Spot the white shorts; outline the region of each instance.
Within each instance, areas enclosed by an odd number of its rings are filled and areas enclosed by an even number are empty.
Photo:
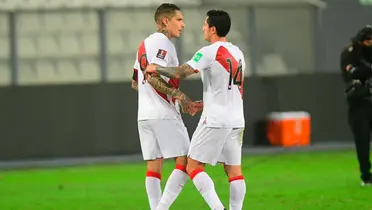
[[[241,165],[243,133],[244,133],[244,128],[217,128],[207,127],[201,123],[196,129],[192,137],[190,146],[188,156],[192,159],[215,166],[217,162],[223,163],[227,165]]]
[[[142,121],[138,121],[138,127],[139,135],[143,158],[145,160],[153,160],[159,158],[164,158],[164,159],[177,157],[182,156],[186,156],[189,146],[190,142],[187,130],[182,120],[144,120]]]

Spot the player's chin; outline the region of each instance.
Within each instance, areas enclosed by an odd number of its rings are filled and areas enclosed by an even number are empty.
[[[177,38],[181,37],[181,32],[179,32],[173,35],[175,36],[173,37]]]

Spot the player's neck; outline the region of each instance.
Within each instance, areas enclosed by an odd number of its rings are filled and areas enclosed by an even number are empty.
[[[220,42],[218,41],[223,42],[227,42],[227,41],[226,37],[224,37],[212,36],[210,42],[212,44],[216,42]]]
[[[164,34],[170,41],[172,38],[172,37],[168,31],[169,30],[167,30],[163,28],[164,29],[158,29],[157,32]]]

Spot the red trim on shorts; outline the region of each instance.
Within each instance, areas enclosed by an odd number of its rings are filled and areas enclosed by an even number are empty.
[[[152,177],[157,178],[161,180],[161,174],[155,172],[149,171],[147,171],[146,176],[147,177]]]
[[[198,169],[194,169],[190,174],[190,178],[193,180],[196,175],[202,172],[204,172],[204,169],[200,168],[196,168]]]
[[[232,182],[238,180],[244,180],[244,176],[242,175],[234,177],[233,177],[229,179],[229,182]]]
[[[183,171],[184,173],[188,173],[186,171],[186,166],[184,165],[177,164],[176,167],[176,169]]]

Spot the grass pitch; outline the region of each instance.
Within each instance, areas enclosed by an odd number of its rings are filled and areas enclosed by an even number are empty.
[[[244,174],[247,182],[247,191],[244,208],[250,210],[372,210],[372,187],[360,188],[360,183],[356,158],[354,151],[340,151],[336,152],[319,152],[252,156],[244,158],[243,163]],[[36,170],[0,171],[0,210],[149,210],[148,203],[144,186],[145,164],[140,162],[135,164],[86,166]],[[189,210],[208,209],[208,207],[189,179],[184,189],[174,204],[171,209],[178,210]],[[215,182],[217,192],[224,204],[228,208],[229,184],[221,166],[207,167],[207,171]],[[174,167],[173,162],[169,161],[165,166],[162,183],[164,187],[166,180]]]

